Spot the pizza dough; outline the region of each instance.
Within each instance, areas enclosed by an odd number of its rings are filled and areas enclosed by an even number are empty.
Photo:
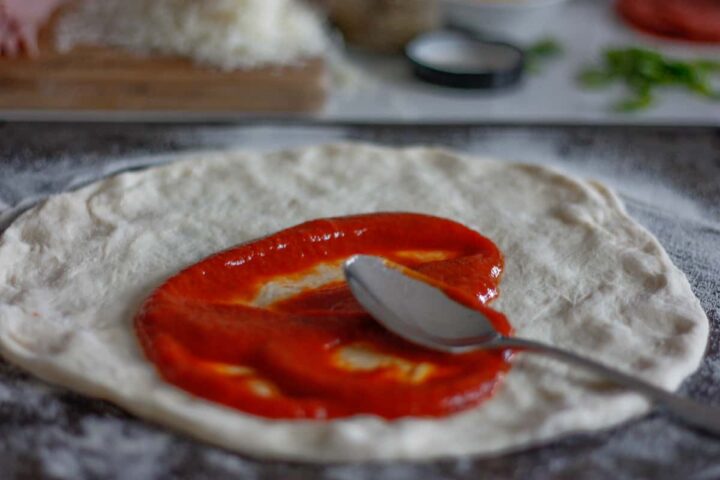
[[[646,400],[582,371],[530,354],[519,354],[499,393],[480,407],[440,419],[412,419],[390,422],[366,415],[328,422],[267,420],[240,413],[196,398],[164,383],[141,353],[130,324],[139,305],[154,288],[181,268],[219,250],[313,218],[376,211],[414,211],[455,219],[493,239],[506,255],[506,270],[495,308],[506,313],[519,335],[573,349],[672,390],[699,365],[707,338],[708,322],[686,279],[651,234],[627,216],[616,195],[598,183],[581,181],[543,167],[506,163],[424,148],[398,150],[362,145],[332,145],[268,154],[229,152],[194,154],[172,165],[121,175],[53,198],[22,216],[4,233],[0,247],[0,353],[10,361],[44,379],[96,397],[105,398],[142,417],[227,448],[262,457],[323,461],[382,459],[422,459],[465,454],[489,454],[525,447],[569,432],[609,427],[648,411]]]

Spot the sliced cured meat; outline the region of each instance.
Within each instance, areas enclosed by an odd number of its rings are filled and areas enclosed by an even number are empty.
[[[622,17],[634,26],[646,32],[666,37],[685,40],[705,42],[720,42],[720,1],[716,0],[619,0],[617,4],[617,10]]]

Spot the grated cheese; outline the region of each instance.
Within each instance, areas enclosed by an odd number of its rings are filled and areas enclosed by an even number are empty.
[[[188,57],[201,64],[212,65],[226,70],[276,64],[292,64],[307,58],[320,56],[324,52],[327,42],[322,22],[310,7],[295,0],[84,0],[62,17],[57,27],[56,46],[61,51],[67,51],[80,44],[117,46],[141,53],[153,53]]]

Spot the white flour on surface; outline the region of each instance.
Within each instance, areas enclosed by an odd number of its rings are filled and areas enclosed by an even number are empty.
[[[648,410],[645,400],[554,363],[521,355],[497,396],[479,408],[441,419],[386,422],[370,417],[355,417],[326,423],[268,421],[224,409],[171,388],[159,380],[136,346],[129,323],[139,303],[168,275],[210,253],[311,218],[383,210],[409,210],[445,216],[462,222],[493,238],[505,253],[507,266],[497,307],[509,316],[518,334],[578,350],[671,389],[698,366],[707,339],[707,320],[682,273],[675,268],[654,238],[626,215],[616,196],[601,185],[583,182],[543,167],[503,163],[423,148],[397,150],[358,145],[338,145],[261,155],[237,152],[196,154],[170,166],[115,177],[72,193],[59,195],[24,215],[5,232],[0,250],[0,346],[5,357],[35,374],[87,394],[111,400],[138,415],[176,428],[221,446],[260,456],[314,460],[417,458],[504,451],[543,441],[568,432],[609,427]]]

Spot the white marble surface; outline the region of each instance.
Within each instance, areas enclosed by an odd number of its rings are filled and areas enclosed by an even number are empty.
[[[663,91],[656,106],[639,114],[617,114],[609,106],[624,93],[622,88],[594,91],[582,90],[574,78],[584,66],[598,62],[606,46],[640,45],[659,49],[668,54],[691,58],[700,56],[720,59],[720,47],[680,44],[639,34],[632,30],[616,16],[610,0],[572,0],[559,10],[557,16],[546,28],[546,34],[555,38],[564,48],[563,55],[545,65],[541,72],[528,75],[522,85],[509,91],[487,92],[471,92],[428,85],[414,79],[404,59],[354,54],[351,59],[367,76],[376,80],[353,92],[337,91],[320,118],[345,121],[424,122],[466,122],[481,121],[511,123],[599,123],[720,125],[720,102],[710,102],[685,92]]]

